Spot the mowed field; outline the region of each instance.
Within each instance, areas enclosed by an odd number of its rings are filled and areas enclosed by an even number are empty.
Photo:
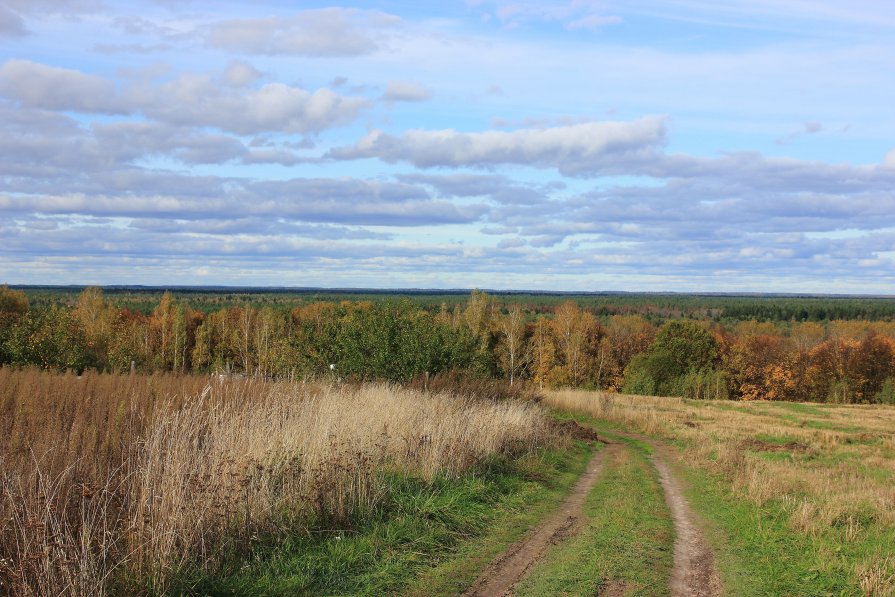
[[[763,402],[700,401],[579,391],[551,391],[534,400],[523,392],[482,398],[482,388],[442,387],[434,392],[383,384],[341,385],[213,376],[69,374],[0,368],[0,595],[179,594],[292,595],[476,595],[502,583],[516,595],[893,595],[895,584],[895,407]],[[682,533],[692,536],[682,549]]]

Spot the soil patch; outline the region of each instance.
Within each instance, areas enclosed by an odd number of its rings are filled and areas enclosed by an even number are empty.
[[[568,420],[564,421],[552,421],[552,429],[555,433],[572,437],[573,439],[585,441],[602,441],[593,429],[588,427],[583,426],[573,420]]]
[[[766,452],[803,452],[809,449],[807,445],[793,441],[780,444],[766,442],[758,439],[753,438],[748,440],[743,441],[741,445],[748,450]]]
[[[721,583],[714,565],[714,555],[705,538],[684,496],[680,485],[670,470],[662,454],[667,449],[657,446],[653,461],[658,473],[674,523],[676,536],[674,547],[674,564],[671,581],[671,593],[673,597],[714,597],[722,594]]]
[[[598,597],[624,597],[630,594],[638,586],[627,581],[611,580],[606,580],[601,586],[595,596]]]

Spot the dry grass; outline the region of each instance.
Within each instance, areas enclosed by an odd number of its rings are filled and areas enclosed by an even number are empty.
[[[384,385],[343,388],[231,379],[162,376],[144,377],[93,375],[78,378],[34,371],[0,371],[0,420],[4,421],[0,507],[0,593],[22,595],[93,595],[123,589],[162,592],[182,566],[199,566],[211,571],[258,541],[284,534],[349,524],[352,517],[376,507],[389,491],[384,469],[430,479],[439,475],[459,475],[493,454],[520,454],[545,441],[549,430],[540,408],[532,403],[486,401],[400,389]]]
[[[650,434],[684,442],[686,460],[726,476],[736,491],[759,505],[778,499],[786,509],[792,530],[811,536],[833,533],[844,543],[856,543],[872,532],[895,537],[895,408],[883,406],[798,404],[769,402],[687,401],[682,399],[570,391],[549,392],[544,402],[556,408],[581,412]],[[857,563],[855,573],[866,594],[892,595],[895,591],[895,563],[885,549]]]

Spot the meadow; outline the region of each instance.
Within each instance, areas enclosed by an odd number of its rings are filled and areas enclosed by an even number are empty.
[[[63,374],[0,367],[0,593],[14,595],[162,594],[195,591],[197,584],[229,574],[271,546],[281,546],[319,533],[350,532],[368,518],[386,517],[401,499],[435,499],[438,487],[468,484],[469,475],[491,461],[529,456],[553,441],[543,409],[531,402],[487,400],[380,385],[340,386],[214,376]]]

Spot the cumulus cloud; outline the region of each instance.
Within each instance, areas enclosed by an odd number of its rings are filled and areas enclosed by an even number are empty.
[[[302,11],[290,17],[279,16],[260,18],[225,20],[212,24],[205,40],[211,46],[231,51],[259,54],[326,57],[355,56],[371,53],[381,48],[383,43],[383,34],[401,22],[400,17],[379,11],[335,7]]]
[[[229,85],[233,87],[245,87],[257,81],[263,74],[253,66],[243,61],[235,60],[230,62],[224,73],[224,81]]]
[[[318,133],[326,129],[344,125],[354,120],[372,102],[362,97],[341,95],[327,88],[312,91],[279,83],[270,83],[256,89],[248,87],[261,74],[247,63],[233,62],[224,73],[225,85],[221,85],[209,74],[184,73],[174,79],[157,84],[147,82],[126,88],[120,94],[110,81],[99,76],[18,59],[10,59],[0,67],[0,95],[15,101],[22,107],[88,113],[120,114],[141,113],[162,122],[186,126],[209,126],[244,135],[265,132],[300,133]]]
[[[382,100],[390,102],[421,102],[429,100],[432,94],[430,90],[424,86],[413,82],[392,80],[387,83],[385,91],[382,96]]]
[[[0,94],[14,100],[27,107],[95,113],[121,114],[127,111],[111,82],[99,76],[86,74],[76,70],[53,67],[21,59],[10,59],[0,66]]]
[[[544,168],[556,168],[561,172],[572,175],[616,172],[625,161],[652,154],[665,138],[664,119],[651,117],[627,122],[594,122],[552,128],[466,133],[450,129],[434,131],[412,130],[399,135],[391,135],[378,130],[373,131],[352,146],[333,149],[327,156],[336,159],[377,158],[390,163],[405,161],[422,168],[439,167],[491,167],[502,164],[515,164]]]
[[[223,88],[215,84],[209,75],[187,73],[160,85],[132,90],[127,96],[129,101],[151,117],[169,123],[198,126],[210,126],[240,134],[252,134],[264,132],[318,133],[326,129],[346,124],[355,119],[359,112],[370,105],[369,101],[360,97],[340,95],[326,88],[320,88],[313,92],[281,83],[269,83],[257,89],[243,89]]]

